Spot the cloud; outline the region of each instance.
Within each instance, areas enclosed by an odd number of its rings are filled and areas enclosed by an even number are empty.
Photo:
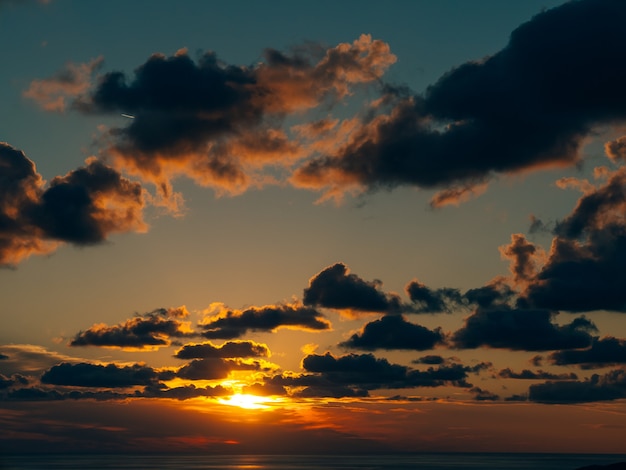
[[[626,364],[626,340],[608,336],[603,338],[593,338],[592,342],[589,348],[585,349],[580,349],[557,351],[550,354],[549,359],[552,364],[563,366],[566,365],[578,365],[584,369],[596,368],[620,364]]]
[[[508,174],[554,166],[570,166],[580,161],[580,148],[596,127],[622,121],[626,118],[621,90],[626,76],[626,68],[614,59],[621,56],[626,34],[620,26],[626,17],[626,5],[610,0],[583,0],[562,5],[539,14],[513,31],[507,45],[492,56],[462,64],[446,73],[421,96],[402,90],[387,90],[389,106],[380,106],[372,111],[344,145],[337,150],[308,161],[296,171],[293,180],[295,185],[337,193],[356,186],[370,189],[391,188],[402,185],[444,189],[433,200],[434,205],[480,190],[495,174]]]
[[[162,377],[173,378],[168,374],[161,374],[153,368],[137,364],[130,366],[119,366],[114,364],[102,365],[82,362],[74,364],[70,363],[62,363],[51,368],[42,375],[41,382],[45,384],[85,387],[119,388],[130,387],[137,385],[156,385]]]
[[[99,57],[86,63],[75,63],[69,62],[65,64],[64,68],[48,79],[38,80],[32,81],[28,89],[23,92],[23,96],[32,99],[40,105],[45,111],[65,111],[67,107],[68,102],[86,93],[91,86],[93,76],[101,67],[103,63],[103,57]]]
[[[446,288],[432,289],[414,279],[405,288],[407,293],[414,304],[412,307],[412,312],[423,313],[449,312],[454,308],[460,306],[463,302],[463,298],[458,289]]]
[[[474,394],[474,400],[479,401],[495,401],[499,400],[499,396],[487,390],[482,389],[479,387],[471,387],[470,392]]]
[[[424,371],[410,368],[402,365],[389,363],[385,358],[377,358],[370,354],[353,354],[337,357],[327,353],[323,355],[312,354],[304,358],[302,364],[304,369],[308,372],[318,374],[313,380],[322,380],[323,387],[319,387],[319,383],[311,382],[311,376],[305,376],[295,379],[284,385],[302,385],[329,390],[331,386],[348,387],[353,390],[395,389],[404,388],[451,386],[467,387],[471,386],[467,381],[468,373],[477,373],[491,366],[486,363],[481,363],[471,367],[460,364],[443,365],[437,368],[430,367]]]
[[[384,42],[363,35],[351,43],[342,43],[327,49],[314,45],[298,47],[287,53],[271,49],[265,50],[263,60],[255,65],[241,66],[226,64],[212,52],[203,53],[195,62],[183,48],[171,57],[155,53],[129,75],[118,71],[103,73],[88,91],[78,86],[99,64],[79,66],[70,64],[60,73],[50,79],[34,81],[26,94],[51,109],[67,107],[89,114],[128,114],[135,117],[124,127],[114,127],[105,134],[103,142],[107,153],[117,167],[156,184],[164,197],[171,197],[171,179],[178,175],[185,175],[199,184],[216,188],[220,192],[239,193],[252,184],[261,184],[264,179],[255,173],[265,165],[288,165],[305,154],[298,141],[291,139],[281,127],[283,117],[336,103],[362,85],[378,81],[385,71],[396,59]],[[71,96],[75,98],[67,106],[65,99]]]
[[[395,350],[426,350],[433,349],[436,345],[444,343],[444,335],[440,328],[432,330],[417,324],[407,322],[402,315],[388,315],[367,324],[358,332],[352,335],[347,341],[340,343],[340,346],[350,348],[373,351],[378,349]]]
[[[321,307],[337,309],[345,311],[354,316],[355,312],[378,312],[391,313],[398,312],[403,309],[400,299],[396,294],[387,294],[381,290],[382,282],[377,280],[371,281],[365,281],[355,274],[350,273],[348,267],[342,263],[337,263],[324,269],[309,280],[309,288],[304,289],[303,300],[304,304]]]
[[[85,166],[53,179],[45,186],[32,161],[22,152],[5,143],[0,143],[0,247],[0,265],[14,265],[34,254],[49,254],[62,242],[78,245],[88,245],[104,242],[111,233],[134,231],[141,232],[146,230],[142,212],[144,207],[143,192],[140,184],[131,181],[93,157],[86,160]]]
[[[201,335],[210,339],[229,339],[238,338],[250,331],[274,331],[280,328],[288,328],[309,331],[321,331],[330,329],[331,325],[324,315],[313,308],[307,307],[297,303],[287,304],[270,305],[261,307],[253,307],[243,310],[231,310],[220,304],[213,304],[213,313],[206,317],[200,325],[202,329]]]
[[[0,362],[0,373],[8,375],[12,375],[16,374],[30,376],[38,376],[52,366],[62,362],[80,362],[81,359],[68,356],[54,351],[50,351],[40,346],[28,344],[10,344],[0,346],[0,350],[5,357]]]
[[[523,234],[511,234],[511,244],[502,246],[499,248],[502,258],[510,260],[510,271],[512,275],[513,283],[518,286],[526,286],[535,276],[540,267],[545,261],[545,253],[541,248],[527,241]]]
[[[526,369],[525,369],[520,372],[515,372],[508,368],[498,371],[498,377],[505,378],[531,380],[575,380],[578,378],[576,374],[572,373],[556,374],[540,370],[536,372]]]
[[[623,266],[626,261],[626,225],[623,219],[623,214],[626,207],[626,168],[622,167],[611,174],[607,182],[594,190],[583,194],[571,214],[556,224],[555,235],[546,263],[529,284],[521,296],[520,305],[577,312],[599,310],[626,311],[626,293],[623,286],[626,282]]]
[[[210,357],[211,358],[199,359],[195,359],[188,364],[180,368],[177,374],[179,377],[191,380],[208,380],[223,379],[227,378],[232,368],[230,364],[222,358]]]
[[[481,347],[502,348],[515,350],[536,351],[578,348],[588,347],[592,341],[591,332],[597,331],[595,325],[584,317],[576,318],[570,323],[560,326],[552,322],[555,313],[547,310],[531,309],[485,309],[479,307],[474,313],[465,319],[465,325],[451,336],[451,342],[458,348],[464,349]]]
[[[580,381],[548,382],[541,384],[537,384],[529,386],[529,400],[542,403],[578,403],[613,400],[622,398],[626,398],[626,370],[612,370],[602,376],[595,374],[590,378]]]
[[[209,342],[200,344],[186,344],[176,352],[175,357],[182,359],[211,358],[228,358],[251,357],[266,357],[270,356],[270,352],[267,346],[253,341],[230,341],[218,346]]]
[[[94,346],[133,349],[151,349],[171,345],[171,338],[183,338],[198,335],[191,328],[188,322],[180,320],[190,315],[185,307],[166,309],[162,308],[135,317],[117,325],[111,326],[103,324],[97,324],[84,331],[80,331],[70,342],[68,346]]]

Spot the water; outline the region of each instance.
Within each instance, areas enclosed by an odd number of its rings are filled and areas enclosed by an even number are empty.
[[[308,456],[262,455],[122,455],[30,455],[0,456],[0,470],[43,470],[54,469],[107,470],[111,469],[124,470],[148,469],[153,470],[355,470],[449,470],[458,469],[511,470],[572,470],[585,465],[601,465],[618,462],[626,462],[626,455],[572,454],[413,454],[407,455]]]

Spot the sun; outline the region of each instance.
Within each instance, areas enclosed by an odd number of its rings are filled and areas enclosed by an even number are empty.
[[[220,403],[227,405],[240,407],[246,409],[265,409],[269,408],[268,402],[272,401],[270,398],[257,396],[248,394],[243,394],[237,393],[232,395],[228,398],[223,398],[219,399]]]

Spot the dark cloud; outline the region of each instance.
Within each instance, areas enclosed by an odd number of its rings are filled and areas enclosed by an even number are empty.
[[[176,352],[175,357],[182,359],[211,358],[227,358],[250,357],[268,357],[270,353],[266,345],[249,341],[229,341],[220,346],[216,346],[210,342],[199,344],[186,344],[181,349]]]
[[[387,294],[381,290],[382,282],[377,280],[371,281],[365,281],[355,274],[350,273],[348,267],[342,263],[337,263],[326,268],[309,280],[309,288],[304,289],[303,300],[304,304],[328,308],[364,312],[382,312],[389,313],[401,311],[403,307],[398,296],[394,294]]]
[[[590,346],[592,339],[590,332],[598,331],[593,323],[584,317],[574,319],[571,323],[561,326],[551,322],[556,313],[547,310],[531,309],[489,309],[479,308],[465,320],[465,326],[455,332],[451,338],[453,344],[458,348],[477,348],[483,346],[495,348],[503,348],[515,350],[537,351],[579,348]]]
[[[0,374],[0,390],[5,389],[12,387],[16,385],[24,385],[28,384],[28,379],[20,374],[14,374],[13,376],[9,377]]]
[[[136,349],[153,348],[161,346],[167,346],[171,344],[171,338],[182,338],[198,335],[190,329],[189,323],[180,320],[188,316],[187,309],[183,306],[177,308],[165,309],[161,308],[135,317],[117,325],[111,326],[99,324],[77,334],[70,342],[69,346],[89,346],[112,347]]]
[[[227,378],[233,366],[227,361],[221,358],[214,358],[196,359],[188,364],[180,368],[177,373],[178,377],[179,377],[191,380],[208,380],[223,379]]]
[[[121,388],[139,385],[155,385],[162,379],[172,379],[172,375],[168,373],[160,373],[153,368],[137,364],[130,366],[119,366],[114,364],[102,365],[82,362],[76,364],[62,363],[51,368],[42,375],[41,382],[47,384],[86,387]]]
[[[458,307],[463,301],[462,295],[458,289],[448,288],[431,289],[417,280],[412,280],[406,287],[406,291],[413,303],[414,301],[413,311],[417,313],[423,313],[448,312],[455,307]]]
[[[227,65],[211,52],[203,53],[195,62],[184,49],[169,57],[155,53],[130,75],[117,71],[104,73],[90,90],[85,90],[83,84],[101,64],[68,64],[60,74],[49,79],[35,80],[25,94],[50,110],[61,109],[66,106],[85,113],[130,115],[134,118],[125,122],[127,126],[110,129],[105,138],[109,147],[106,151],[116,164],[157,184],[167,197],[171,178],[178,174],[184,174],[204,185],[211,185],[226,191],[239,192],[252,183],[255,168],[288,162],[303,156],[299,144],[290,140],[280,126],[284,116],[336,102],[352,92],[355,86],[377,81],[395,60],[387,44],[364,35],[350,44],[343,44],[327,49],[317,46],[299,47],[288,53],[270,49],[264,51],[264,60],[252,66]]]
[[[500,308],[505,307],[513,300],[517,293],[502,279],[497,279],[482,287],[470,289],[464,293],[464,297],[467,302],[471,304],[474,304],[481,308]]]
[[[202,336],[211,339],[231,339],[241,337],[249,331],[273,331],[283,327],[311,331],[329,330],[331,327],[330,323],[323,314],[312,308],[297,304],[280,304],[260,307],[251,307],[242,311],[223,308],[217,313],[206,318],[202,325]]]
[[[474,394],[474,400],[479,401],[495,401],[499,400],[499,396],[487,390],[482,389],[479,387],[471,387],[470,392]]]
[[[88,159],[85,166],[72,171],[63,176],[54,177],[46,187],[33,162],[22,152],[5,143],[0,143],[0,239],[0,265],[14,265],[31,255],[50,253],[62,242],[80,245],[88,245],[103,242],[113,232],[144,231],[146,226],[141,217],[144,205],[142,188],[139,184],[122,177],[120,173],[93,158]]]
[[[525,369],[520,372],[515,372],[508,368],[504,368],[497,373],[500,378],[506,378],[530,380],[574,380],[578,379],[577,375],[573,373],[556,374],[540,370],[536,372],[526,369]]]
[[[626,168],[621,168],[612,174],[605,184],[586,193],[581,197],[572,213],[556,225],[554,240],[546,263],[523,293],[519,304],[576,312],[606,309],[615,311],[626,312],[626,291],[623,287],[626,283],[626,276],[623,267],[626,262],[626,225],[623,219],[624,210],[626,210]]]
[[[616,0],[585,0],[570,2],[539,14],[512,32],[508,44],[493,56],[460,65],[444,75],[421,96],[395,92],[392,111],[379,113],[353,132],[347,142],[337,150],[309,161],[296,172],[294,182],[302,186],[339,191],[358,186],[374,189],[401,185],[453,189],[460,194],[481,186],[496,173],[511,173],[550,166],[575,165],[586,136],[593,132],[594,127],[625,120],[626,106],[622,91],[626,70],[622,60],[626,34],[621,26],[626,19],[626,5]]]
[[[413,363],[418,364],[423,364],[436,365],[443,364],[447,360],[441,356],[437,355],[427,355],[419,358],[413,361]]]
[[[613,337],[605,337],[603,338],[594,338],[589,348],[585,349],[579,349],[556,351],[550,354],[549,359],[552,364],[559,365],[579,365],[584,369],[596,368],[620,364],[626,364],[626,340]]]
[[[529,401],[545,403],[579,403],[612,400],[626,398],[626,370],[613,370],[602,376],[595,374],[590,378],[583,381],[571,381],[549,382],[539,384],[531,385],[529,389]]]
[[[407,322],[402,315],[386,315],[380,319],[370,322],[363,327],[360,332],[354,334],[346,341],[341,343],[340,346],[357,349],[374,351],[378,349],[395,350],[426,350],[433,349],[436,345],[444,342],[444,335],[440,328],[432,330],[417,324]]]
[[[324,355],[309,355],[303,359],[303,368],[308,372],[319,374],[314,380],[322,380],[322,382],[299,382],[302,378],[294,380],[294,384],[300,384],[319,389],[328,388],[330,385],[348,387],[355,390],[391,389],[425,387],[437,387],[446,385],[464,387],[472,386],[466,380],[469,373],[477,373],[491,366],[487,363],[481,363],[471,367],[460,364],[443,365],[437,368],[429,367],[426,371],[418,370],[397,364],[391,364],[385,359],[375,357],[371,354],[351,354],[339,357],[333,357],[329,352]],[[312,379],[305,376],[306,381]]]

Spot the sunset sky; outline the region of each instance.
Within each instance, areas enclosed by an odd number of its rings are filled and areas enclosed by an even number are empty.
[[[555,1],[460,0],[271,2],[0,0],[0,104],[0,451],[299,453],[460,451],[531,452],[623,452],[626,410],[626,2],[618,0]]]

